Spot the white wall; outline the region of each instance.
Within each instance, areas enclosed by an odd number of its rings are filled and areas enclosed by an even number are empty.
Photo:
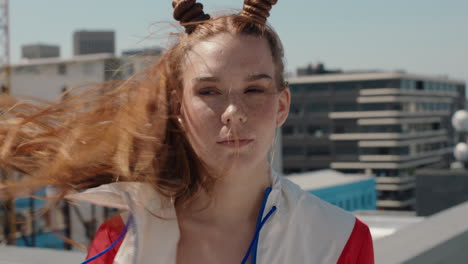
[[[104,64],[105,60],[95,60],[97,61],[75,62],[69,62],[49,64],[15,66],[12,71],[11,94],[15,96],[30,96],[46,100],[52,100],[61,94],[63,88],[66,87],[69,89],[73,87],[93,83],[100,83],[104,81]],[[65,69],[65,74],[59,74],[59,65],[64,65]]]

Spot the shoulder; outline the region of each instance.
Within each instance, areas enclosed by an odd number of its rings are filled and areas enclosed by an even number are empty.
[[[307,251],[310,258],[304,258],[304,261],[313,260],[317,262],[325,262],[336,263],[350,238],[358,219],[353,214],[324,201],[317,197],[303,190],[297,185],[286,178],[281,178],[281,185],[282,201],[280,204],[282,208],[278,208],[282,219],[282,224],[286,224],[292,240],[296,240],[304,242],[302,246],[304,251]]]
[[[336,248],[339,258],[337,264],[348,264],[355,263],[370,264],[374,263],[373,245],[371,235],[368,226],[351,213],[344,210],[324,201],[317,197],[303,190],[297,185],[293,183],[286,178],[282,178],[282,182],[284,195],[291,204],[295,204],[292,214],[298,216],[295,221],[302,222],[301,229],[320,238],[320,243],[331,245]]]
[[[94,238],[88,250],[88,253],[86,259],[92,258],[107,249],[119,236],[122,232],[125,225],[123,221],[121,216],[118,214],[111,218],[106,221],[101,225],[96,233]],[[98,264],[103,264],[112,263],[115,256],[123,240],[121,240],[110,250],[101,256],[97,259],[92,262]]]
[[[323,220],[321,222],[326,225],[330,225],[334,227],[340,226],[344,227],[344,231],[351,233],[355,223],[355,216],[351,213],[329,203],[302,189],[296,184],[284,177],[280,179],[282,186],[282,193],[286,202],[286,206],[289,207],[289,211],[299,214],[303,214],[310,219]]]

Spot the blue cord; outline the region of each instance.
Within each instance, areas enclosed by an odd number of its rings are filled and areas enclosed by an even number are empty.
[[[263,226],[271,215],[277,210],[276,206],[273,206],[269,212],[262,221],[260,225],[257,229],[253,240],[250,245],[246,255],[245,256],[241,263],[241,264],[245,264],[246,263],[251,252],[255,244],[255,242],[258,238],[260,232]],[[253,256],[252,261],[253,259],[253,263],[256,263],[256,256]]]
[[[108,252],[110,250],[121,240],[122,240],[126,233],[128,229],[129,225],[133,218],[132,215],[130,215],[126,224],[123,230],[117,239],[107,248],[101,252],[94,256],[81,263],[82,264],[86,264],[100,257],[104,254]]]
[[[247,261],[252,251],[252,263],[255,264],[256,262],[257,249],[259,237],[260,232],[263,226],[271,215],[277,210],[276,206],[273,206],[266,216],[262,219],[263,213],[266,206],[267,201],[272,189],[271,187],[268,187],[265,192],[265,193],[261,209],[257,220],[256,231],[253,239],[249,247],[247,252],[242,261],[241,264],[245,264]]]
[[[257,229],[260,225],[262,221],[263,216],[267,201],[272,189],[273,188],[270,187],[266,188],[262,204],[261,209],[258,216],[257,221],[256,227]],[[258,236],[255,240],[253,249],[252,254],[254,256],[255,260],[252,261],[253,264],[257,263],[256,262],[256,258],[258,245],[259,238]]]

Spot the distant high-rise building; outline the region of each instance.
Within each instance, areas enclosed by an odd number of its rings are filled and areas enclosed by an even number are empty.
[[[402,72],[347,72],[335,74],[316,74],[288,79],[292,97],[290,116],[282,128],[282,140],[283,170],[285,174],[328,168],[347,173],[363,173],[376,176],[377,188],[379,196],[377,203],[378,208],[397,210],[415,208],[415,179],[413,171],[419,168],[448,168],[453,160],[453,148],[457,141],[450,121],[454,111],[465,108],[465,82],[444,77],[415,75]]]
[[[32,44],[30,45],[23,45],[22,48],[22,58],[29,59],[46,58],[59,57],[60,55],[60,47],[55,45],[37,44]]]
[[[115,31],[76,31],[73,35],[73,45],[74,55],[96,54],[99,53],[108,53],[115,54]]]

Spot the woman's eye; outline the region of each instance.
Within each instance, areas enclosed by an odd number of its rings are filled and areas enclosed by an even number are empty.
[[[215,89],[202,89],[200,90],[199,90],[198,94],[201,95],[217,95],[221,93]]]
[[[265,90],[262,88],[247,88],[245,92],[246,93],[264,93]]]

